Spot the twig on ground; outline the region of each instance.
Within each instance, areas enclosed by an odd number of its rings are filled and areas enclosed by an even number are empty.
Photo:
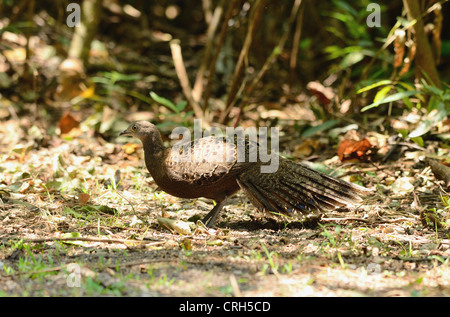
[[[60,241],[62,242],[67,241],[73,241],[96,242],[109,243],[134,244],[132,243],[139,244],[149,244],[153,245],[162,244],[167,241],[147,241],[143,240],[121,239],[104,239],[100,238],[80,237],[47,237],[49,238],[26,239],[24,239],[24,242],[31,243],[53,242]]]
[[[339,221],[361,221],[361,222],[377,224],[384,223],[393,223],[409,221],[412,221],[416,220],[413,218],[409,218],[403,217],[395,219],[382,219],[374,221],[369,219],[365,219],[357,217],[338,217],[334,218],[321,218],[321,220],[332,222]]]

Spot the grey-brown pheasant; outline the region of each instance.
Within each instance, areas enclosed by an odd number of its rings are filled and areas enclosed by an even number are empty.
[[[219,212],[225,204],[227,197],[242,189],[251,202],[260,210],[292,216],[301,215],[316,211],[328,210],[361,201],[359,194],[366,192],[366,188],[320,173],[309,168],[280,157],[277,171],[273,173],[262,173],[260,168],[263,163],[259,160],[253,161],[237,159],[239,146],[244,148],[246,158],[259,147],[248,140],[236,137],[230,142],[226,142],[227,139],[213,136],[197,139],[176,148],[166,148],[163,144],[160,133],[154,125],[145,121],[139,121],[131,124],[126,130],[122,131],[119,135],[129,135],[139,138],[143,145],[146,165],[156,184],[164,191],[174,196],[185,198],[193,198],[204,197],[212,199],[217,203],[202,221],[211,228]]]

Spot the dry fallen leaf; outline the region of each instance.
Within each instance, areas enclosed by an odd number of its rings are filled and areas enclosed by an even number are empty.
[[[70,112],[66,112],[63,116],[59,121],[58,126],[60,130],[61,134],[67,134],[72,130],[79,127],[79,121],[74,118]]]
[[[86,204],[89,200],[90,199],[90,195],[85,193],[80,193],[78,197],[78,203],[82,204]]]
[[[397,29],[394,34],[395,35],[394,48],[395,55],[394,58],[394,65],[392,65],[396,68],[402,65],[403,61],[403,58],[405,54],[405,47],[406,39],[405,37],[406,33],[405,31],[401,29]]]
[[[326,87],[320,83],[316,81],[312,82],[307,83],[307,88],[310,92],[316,96],[319,101],[320,102],[326,106],[328,106],[335,97],[335,93],[334,93],[332,88],[328,87]]]
[[[293,155],[297,157],[306,157],[310,156],[316,151],[319,146],[320,145],[318,140],[310,139],[306,140],[300,144],[294,147]]]
[[[345,139],[345,140],[341,141],[338,147],[337,153],[341,161],[350,160],[352,159],[365,160],[372,154],[373,147],[369,140],[365,139],[357,141]]]
[[[157,220],[160,225],[165,227],[171,231],[176,232],[182,235],[188,235],[192,233],[192,230],[188,222],[186,222],[179,220],[175,220],[167,218],[158,217]]]
[[[398,177],[392,185],[392,192],[396,194],[401,196],[405,195],[413,190],[414,190],[414,184],[413,186],[414,178],[410,177]]]
[[[84,98],[90,98],[94,96],[95,94],[95,86],[93,85],[83,91],[80,96]]]
[[[135,143],[127,143],[123,145],[122,146],[122,151],[123,149],[125,153],[130,155],[131,154],[135,153],[138,148],[140,148],[140,145]]]
[[[19,193],[23,194],[27,192],[30,188],[32,185],[32,181],[26,181],[24,182],[23,182],[18,191]]]

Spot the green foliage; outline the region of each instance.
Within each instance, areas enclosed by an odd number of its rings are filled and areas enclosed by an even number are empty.
[[[102,76],[95,76],[90,79],[94,82],[99,85],[98,93],[102,96],[106,96],[106,99],[100,97],[96,95],[89,96],[90,99],[100,101],[106,102],[108,104],[112,104],[112,99],[113,97],[115,102],[122,100],[125,95],[128,95],[136,98],[146,103],[151,103],[151,99],[141,94],[133,89],[127,89],[124,87],[128,83],[133,83],[143,79],[141,74],[123,74],[116,71],[109,72],[103,72],[99,74]],[[122,96],[122,98],[117,98],[117,96]]]
[[[270,265],[270,267],[273,273],[276,274],[278,271],[278,265],[276,262],[277,255],[275,252],[271,251],[268,250],[266,246],[262,243],[261,244],[261,245],[264,251],[268,261],[268,263],[264,264],[264,265],[262,270],[264,274]]]
[[[18,272],[32,279],[37,278],[42,281],[44,277],[50,275],[58,273],[52,270],[54,266],[54,261],[52,257],[52,251],[45,255],[39,254],[35,254],[35,252],[40,252],[44,246],[40,244],[35,245],[25,244],[21,238],[20,240],[16,241],[10,241],[10,247],[11,251],[21,250],[21,252],[18,258],[16,265],[10,266],[3,264],[3,268],[4,272],[8,275],[16,274]]]
[[[326,229],[325,226],[322,226],[322,227],[324,231],[320,234],[323,236],[327,238],[328,239],[328,243],[334,248],[336,248],[339,240],[338,236],[341,231],[341,226],[337,225],[336,225],[334,229],[334,234]]]
[[[302,136],[303,138],[307,138],[319,133],[327,130],[333,127],[341,121],[339,120],[328,120],[323,123],[316,126],[310,127],[306,129],[302,132]]]
[[[328,56],[330,60],[336,59],[340,59],[339,65],[335,66],[334,71],[340,71],[348,68],[358,63],[364,59],[364,57],[368,56],[372,57],[375,55],[373,50],[366,49],[362,46],[351,46],[343,48],[335,45],[326,47],[325,52],[330,56]]]
[[[364,107],[361,111],[363,112],[367,110],[372,108],[377,107],[382,104],[389,103],[396,101],[403,100],[408,100],[407,98],[414,95],[417,96],[422,92],[418,91],[401,91],[397,93],[387,96],[386,96],[390,89],[386,90],[387,89],[381,89],[377,94],[374,99],[374,103],[368,106]],[[405,104],[408,104],[408,101],[406,101]]]
[[[151,266],[153,265],[148,265],[147,269],[147,273],[150,280],[147,283],[147,287],[149,288],[155,285],[160,286],[167,287],[171,285],[175,282],[175,278],[168,278],[167,274],[165,273],[160,274],[159,277],[156,273],[156,270]]]
[[[167,99],[163,97],[158,96],[155,92],[151,91],[150,94],[150,95],[155,101],[168,108],[177,114],[184,110],[187,105],[187,101],[183,101],[175,105],[174,103]]]
[[[166,128],[179,125],[177,122],[181,119],[184,126],[188,126],[192,125],[192,121],[191,123],[189,119],[193,117],[194,111],[188,111],[184,112],[188,103],[186,101],[182,101],[176,104],[169,100],[156,94],[155,92],[151,91],[150,95],[153,100],[170,110],[170,113],[165,115],[167,119],[162,123],[158,124],[157,127],[162,130],[165,130]],[[176,119],[178,120],[171,120],[171,118]]]
[[[379,89],[374,98],[372,103],[361,109],[362,112],[378,107],[384,104],[394,104],[398,105],[401,101],[410,111],[414,107],[418,109],[423,109],[427,112],[414,130],[410,132],[405,130],[399,131],[404,137],[408,137],[418,144],[423,146],[423,140],[420,138],[427,133],[448,116],[450,112],[450,89],[441,89],[429,84],[423,79],[422,84],[419,90],[414,89],[411,84],[400,81],[396,82],[389,80],[381,80],[368,85],[358,90],[357,93],[360,94],[367,92],[373,89]],[[426,108],[422,105],[427,102]]]
[[[328,11],[323,14],[335,20],[326,24],[326,30],[331,34],[335,35],[338,39],[333,41],[333,43],[340,43],[327,46],[324,51],[328,55],[328,59],[338,62],[330,68],[330,72],[338,72],[344,70],[351,70],[355,74],[359,74],[363,69],[359,67],[352,70],[352,67],[357,65],[367,57],[374,58],[377,52],[376,43],[374,36],[379,35],[383,35],[385,31],[384,27],[376,28],[371,28],[367,25],[366,20],[368,15],[367,6],[369,2],[365,1],[355,1],[333,0],[332,11]],[[385,6],[380,3],[381,11],[385,10]],[[380,58],[384,58],[381,54]]]

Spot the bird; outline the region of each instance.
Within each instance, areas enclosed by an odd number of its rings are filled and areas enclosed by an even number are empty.
[[[258,150],[258,144],[247,139],[235,136],[231,138],[211,136],[190,140],[176,147],[165,147],[160,133],[155,125],[147,121],[134,121],[118,135],[137,137],[143,144],[145,164],[154,181],[162,191],[177,197],[191,199],[202,197],[213,199],[217,203],[201,221],[209,228],[214,227],[218,215],[226,203],[227,199],[241,189],[248,199],[258,210],[298,218],[305,215],[330,210],[349,205],[362,201],[361,195],[366,194],[369,189],[322,173],[288,159],[279,156],[278,168],[275,172],[267,173],[260,172],[265,163],[260,160],[238,159],[238,149],[244,149],[246,158]]]

